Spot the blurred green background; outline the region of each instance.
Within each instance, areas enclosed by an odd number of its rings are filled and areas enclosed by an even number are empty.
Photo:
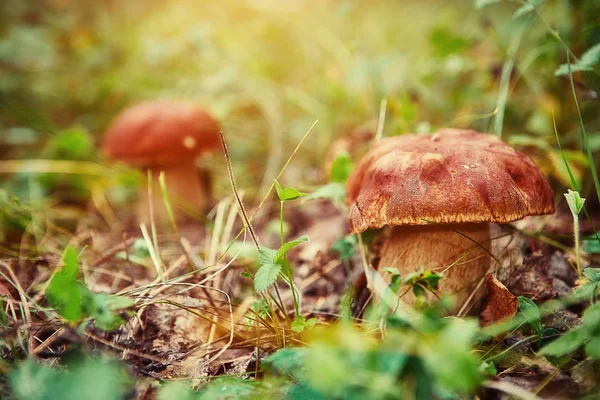
[[[108,123],[122,108],[141,100],[164,98],[195,100],[222,121],[239,184],[252,196],[262,195],[296,144],[317,118],[319,122],[283,178],[292,184],[316,185],[326,180],[323,161],[332,142],[359,129],[375,131],[382,99],[387,101],[384,135],[431,131],[444,126],[467,127],[497,134],[534,157],[561,193],[571,182],[558,151],[553,118],[563,147],[584,196],[593,189],[581,144],[580,123],[568,76],[555,76],[557,68],[568,61],[565,43],[577,57],[600,42],[600,3],[596,1],[539,0],[521,1],[390,1],[225,0],[218,2],[183,0],[155,1],[4,0],[0,4],[0,163],[0,189],[5,200],[16,197],[23,201],[44,201],[46,205],[86,204],[93,189],[136,182],[121,174],[117,180],[94,175],[28,173],[25,163],[19,171],[19,164],[6,164],[6,160],[46,159],[103,162],[97,146]],[[574,74],[574,83],[592,151],[600,150],[597,78],[598,66],[592,66],[591,70]],[[230,193],[225,166],[218,154],[203,163],[213,170],[217,199]],[[117,192],[111,200],[117,204],[128,196]]]

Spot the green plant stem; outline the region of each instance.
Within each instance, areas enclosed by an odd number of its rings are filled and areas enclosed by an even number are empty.
[[[292,292],[292,294],[296,316],[300,316],[299,307],[299,297],[294,285],[292,277],[290,275],[289,279],[284,279],[288,285],[289,285]]]
[[[528,337],[527,337],[520,340],[501,352],[486,359],[485,360],[487,363],[492,362],[501,359],[511,352],[515,349],[523,345],[523,344],[531,342],[531,341],[539,339],[539,335],[533,335]]]
[[[287,308],[286,308],[281,296],[280,292],[278,288],[277,284],[272,285],[274,286],[277,295],[278,303],[279,301],[278,307],[283,311],[284,317],[287,320],[289,320]]]
[[[290,271],[290,275],[289,279],[286,279],[285,274],[281,274],[286,282],[289,286],[292,293],[294,308],[296,316],[300,316],[299,309],[299,298],[297,293],[293,282],[292,274]],[[284,232],[283,219],[284,205],[285,201],[280,201],[280,237],[282,247],[285,243]]]
[[[261,296],[265,301],[267,305],[269,311],[267,314],[273,323],[272,327],[275,333],[275,337],[279,339],[280,335],[280,331],[281,331],[279,326],[277,317],[276,317],[274,309],[269,298],[272,298],[275,303],[279,309],[279,306],[273,297],[269,292],[269,296],[268,296],[261,292]]]
[[[275,304],[277,308],[281,312],[283,316],[287,318],[287,311],[284,307],[283,304],[278,301],[277,297],[272,294],[273,293],[268,292],[268,294],[271,299]],[[276,290],[276,293],[280,298],[278,289],[276,285],[274,285],[274,286]]]
[[[579,228],[579,220],[578,215],[573,215],[573,221],[574,239],[575,253],[578,276],[580,279],[582,275],[581,272],[581,265],[580,256],[579,243],[580,239]]]
[[[283,219],[284,201],[280,201],[280,231],[281,245],[283,246],[285,242],[284,239],[284,232]]]

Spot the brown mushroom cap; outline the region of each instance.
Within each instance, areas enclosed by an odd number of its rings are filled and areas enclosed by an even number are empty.
[[[346,200],[350,207],[350,222],[352,232],[361,232],[369,228],[379,228],[386,225],[424,225],[431,222],[438,223],[492,222],[503,223],[517,220],[529,215],[549,214],[554,212],[554,194],[547,180],[529,157],[517,151],[493,135],[480,133],[470,130],[444,129],[432,135],[421,135],[409,134],[382,139],[371,148],[349,177],[346,186],[347,191]]]
[[[202,152],[219,146],[219,125],[211,116],[194,103],[178,101],[148,101],[127,108],[114,119],[105,133],[103,145],[103,151],[108,157],[123,161],[129,164],[142,167],[175,164],[183,160],[193,159]]]

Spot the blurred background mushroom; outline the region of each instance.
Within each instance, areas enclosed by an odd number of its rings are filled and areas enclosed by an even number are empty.
[[[457,309],[470,298],[477,301],[478,295],[472,295],[492,265],[490,222],[507,223],[528,216],[554,213],[554,194],[547,180],[530,158],[501,141],[497,136],[467,130],[443,129],[432,135],[420,135],[410,134],[384,139],[375,144],[356,167],[347,182],[347,201],[350,205],[349,217],[352,233],[385,227],[383,243],[380,253],[379,270],[385,267],[397,268],[403,278],[414,272],[430,270],[443,275],[438,292],[440,296],[455,295]],[[411,290],[402,299],[412,304],[416,300]]]
[[[201,153],[213,150],[219,147],[219,126],[216,120],[194,103],[181,101],[161,101],[142,102],[126,109],[113,120],[105,134],[103,144],[103,152],[108,157],[151,173],[153,183],[152,208],[158,220],[166,220],[165,207],[158,180],[160,173],[164,172],[167,189],[178,220],[182,220],[186,214],[193,215],[202,215],[210,204],[211,193],[210,184],[197,168],[196,161]],[[145,184],[140,191],[141,200],[137,208],[137,216],[140,221],[149,221],[149,202],[148,189]]]

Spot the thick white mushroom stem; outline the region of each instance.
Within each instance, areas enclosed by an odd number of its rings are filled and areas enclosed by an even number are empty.
[[[412,272],[430,270],[437,273],[443,273],[443,278],[440,282],[437,294],[440,297],[454,295],[456,300],[454,312],[458,312],[470,297],[470,304],[474,304],[483,294],[483,285],[479,285],[491,266],[492,259],[490,255],[490,223],[465,223],[463,224],[427,225],[417,226],[394,226],[389,229],[380,253],[379,271],[386,267],[392,267],[398,269],[403,278]],[[413,306],[415,299],[414,293],[410,290],[401,298]],[[407,287],[402,285],[399,294],[405,293]]]
[[[193,160],[178,163],[147,168],[144,172],[150,169],[152,176],[152,206],[154,219],[164,224],[169,221],[159,181],[159,176],[162,171],[165,175],[165,180],[170,202],[176,221],[180,222],[191,216],[203,215],[210,203],[210,193],[208,182],[204,182]],[[146,223],[150,222],[150,204],[147,184],[144,184],[141,190],[137,213],[139,220]]]

